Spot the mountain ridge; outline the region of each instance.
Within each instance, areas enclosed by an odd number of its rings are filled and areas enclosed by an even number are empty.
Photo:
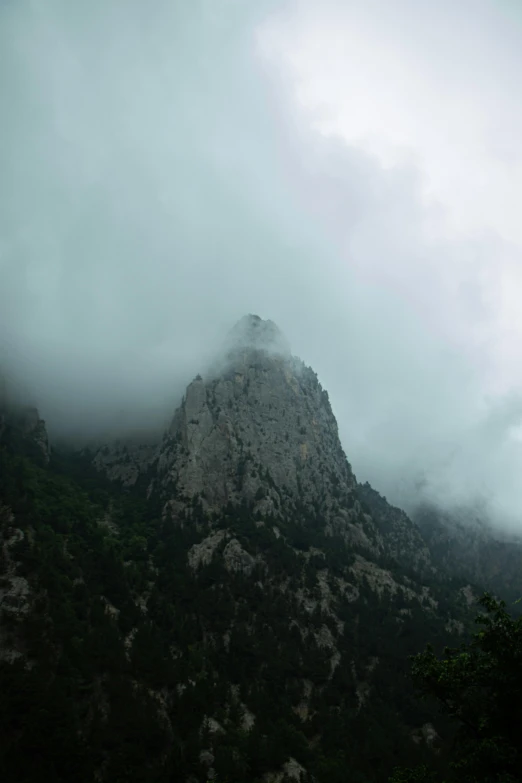
[[[426,761],[444,766],[444,750],[452,737],[452,727],[415,700],[407,659],[428,641],[440,648],[465,639],[478,589],[433,555],[429,540],[404,512],[392,506],[368,484],[358,483],[341,445],[330,402],[315,373],[293,356],[276,326],[247,315],[212,372],[191,382],[163,438],[156,444],[122,443],[85,453],[51,450],[46,461],[38,444],[42,430],[6,413],[0,431],[0,524],[3,536],[0,606],[0,677],[8,690],[3,751],[8,780],[40,780],[28,759],[39,741],[33,716],[60,704],[67,725],[48,722],[43,779],[206,782],[215,775],[235,781],[345,783],[347,769],[358,783],[385,782],[393,764]],[[25,728],[13,732],[8,721],[17,709],[25,716]],[[29,694],[21,707],[17,693]]]

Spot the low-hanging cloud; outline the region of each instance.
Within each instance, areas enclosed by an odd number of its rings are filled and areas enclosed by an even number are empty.
[[[246,312],[275,320],[297,353],[317,370],[331,397],[345,449],[360,479],[370,479],[394,501],[411,505],[416,486],[442,502],[466,502],[481,494],[494,503],[498,517],[515,525],[522,498],[516,479],[521,461],[519,442],[512,436],[522,416],[518,394],[494,387],[501,279],[492,272],[491,257],[521,258],[515,241],[492,230],[457,237],[445,231],[445,204],[425,198],[425,173],[414,157],[385,165],[375,150],[318,131],[295,95],[295,80],[277,53],[287,24],[303,3],[227,0],[160,1],[149,7],[135,0],[75,4],[53,0],[42,6],[22,0],[0,6],[0,92],[3,115],[0,155],[0,292],[1,364],[32,391],[53,432],[98,433],[105,429],[156,425],[171,411],[189,379],[208,364],[227,330]]]

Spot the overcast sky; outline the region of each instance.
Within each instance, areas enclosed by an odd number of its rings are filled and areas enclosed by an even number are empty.
[[[424,494],[448,502],[466,502],[485,495],[506,525],[522,522],[522,360],[522,104],[522,13],[516,0],[351,0],[93,0],[89,2],[0,0],[0,362],[33,392],[52,431],[149,424],[175,405],[185,385],[207,362],[233,323],[249,311],[277,322],[300,357],[313,366],[330,395],[346,453],[360,480],[369,480],[395,502],[406,503],[421,480]]]

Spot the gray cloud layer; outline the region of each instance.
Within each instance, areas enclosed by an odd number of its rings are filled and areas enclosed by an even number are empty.
[[[412,486],[424,475],[427,492],[446,500],[466,501],[482,490],[492,495],[504,520],[516,520],[522,498],[517,482],[519,447],[505,437],[522,412],[518,398],[487,401],[483,382],[488,362],[487,325],[492,306],[471,273],[458,281],[460,296],[450,302],[436,275],[437,257],[469,258],[472,265],[497,248],[498,238],[457,244],[425,237],[427,212],[420,196],[419,174],[412,165],[385,171],[374,157],[335,141],[322,139],[302,124],[287,98],[287,84],[257,52],[256,33],[276,3],[208,0],[146,4],[133,0],[81,4],[52,0],[42,6],[23,0],[0,5],[0,95],[3,112],[0,152],[0,363],[33,391],[53,431],[96,432],[108,427],[155,423],[174,406],[187,381],[207,364],[229,327],[247,311],[275,320],[291,342],[294,351],[317,370],[332,399],[346,452],[360,479],[368,478],[398,502],[411,502]],[[439,329],[446,308],[447,329]]]

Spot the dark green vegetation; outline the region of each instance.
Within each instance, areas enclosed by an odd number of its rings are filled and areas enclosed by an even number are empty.
[[[456,648],[447,648],[439,659],[431,647],[414,657],[412,673],[422,695],[436,700],[445,714],[455,721],[458,728],[451,751],[451,771],[445,779],[448,783],[515,783],[522,780],[522,617],[515,619],[506,611],[506,604],[486,594],[480,602],[487,612],[479,615],[475,621],[483,627],[469,643]],[[430,783],[438,780],[436,775],[424,766],[411,770],[397,770],[390,783]]]
[[[56,455],[45,465],[38,450],[12,427],[0,442],[1,607],[0,646],[0,777],[4,783],[107,780],[111,783],[206,781],[210,765],[222,782],[241,783],[260,781],[266,773],[279,770],[291,756],[319,783],[374,783],[387,780],[394,766],[430,765],[444,773],[445,745],[451,738],[451,721],[437,723],[439,753],[419,736],[421,726],[433,720],[433,707],[417,700],[408,674],[409,659],[430,641],[440,653],[450,640],[445,605],[455,588],[433,583],[444,607],[436,614],[405,590],[375,590],[364,577],[356,591],[343,588],[357,553],[340,538],[326,536],[320,519],[299,515],[283,524],[270,519],[254,519],[247,506],[231,507],[209,520],[195,500],[176,522],[162,518],[160,500],[139,490],[125,492],[94,471],[88,456]],[[222,552],[232,536],[255,558],[247,570],[227,568]],[[189,565],[188,551],[211,534],[218,538],[212,557],[195,567]],[[385,562],[399,585],[410,585],[407,574],[396,562]],[[420,660],[435,667],[435,657]],[[327,578],[329,600],[324,600]]]

